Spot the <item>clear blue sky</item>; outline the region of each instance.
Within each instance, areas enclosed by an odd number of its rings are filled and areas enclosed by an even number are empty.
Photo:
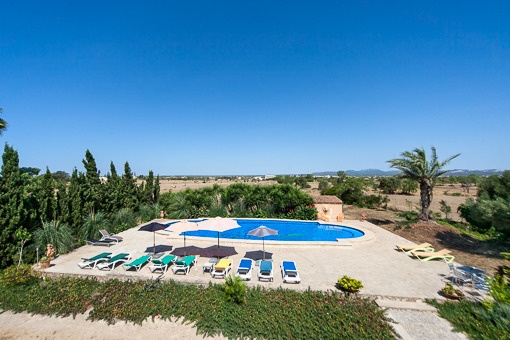
[[[136,174],[147,174],[149,170],[161,175],[280,174],[374,168],[388,170],[387,161],[417,147],[436,146],[440,160],[456,153],[462,153],[447,168],[486,169],[510,169],[510,1],[451,1],[334,1],[318,2],[286,1],[163,1],[136,2],[122,1],[1,1],[0,7],[0,106],[9,129],[0,137],[1,147],[7,142],[19,152],[21,166],[72,172],[74,167],[83,172],[82,160],[88,148],[92,153],[102,174],[107,174],[111,160],[121,174],[126,160]]]

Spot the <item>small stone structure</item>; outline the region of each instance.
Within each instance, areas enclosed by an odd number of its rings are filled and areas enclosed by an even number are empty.
[[[314,205],[318,212],[317,217],[318,220],[322,220],[328,222],[333,221],[337,221],[342,222],[344,217],[342,209],[343,202],[337,197],[333,195],[323,195],[319,196],[314,196]]]

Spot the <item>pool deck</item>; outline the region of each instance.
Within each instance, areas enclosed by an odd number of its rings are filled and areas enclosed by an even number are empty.
[[[422,262],[395,249],[395,244],[414,244],[409,241],[368,222],[349,220],[341,224],[362,230],[366,236],[361,238],[331,243],[307,244],[265,242],[266,253],[271,253],[274,264],[274,282],[257,281],[258,267],[254,267],[252,280],[247,282],[248,286],[260,285],[269,288],[281,287],[303,291],[309,288],[313,290],[334,290],[338,278],[345,275],[361,280],[364,286],[360,294],[386,300],[419,301],[428,298],[444,299],[437,293],[448,280],[449,266],[443,261],[437,260]],[[80,269],[77,264],[81,258],[87,258],[106,251],[116,254],[121,252],[130,253],[133,260],[145,253],[146,248],[153,245],[153,233],[141,231],[136,227],[118,234],[125,240],[109,247],[86,245],[53,260],[50,268],[43,271],[50,275],[91,275],[103,278],[136,279],[145,279],[156,278],[159,274],[150,272],[147,264],[139,271],[125,270],[121,265],[110,271],[102,271],[98,269]],[[164,280],[172,279],[178,282],[193,284],[223,283],[223,279],[211,277],[209,273],[203,273],[202,266],[209,262],[209,258],[199,257],[197,265],[193,266],[188,275],[174,274],[170,268],[164,276]],[[262,241],[234,241],[220,238],[220,246],[233,246],[238,254],[228,257],[233,260],[233,274],[240,260],[246,252],[262,250]],[[283,260],[295,261],[301,280],[301,284],[287,284],[283,282],[279,266]],[[163,232],[155,233],[156,245],[167,245],[177,248],[183,247],[183,237]],[[217,238],[209,239],[186,237],[186,245],[204,248],[217,245]],[[464,291],[474,298],[481,296],[467,286]],[[157,220],[167,224],[170,220]]]

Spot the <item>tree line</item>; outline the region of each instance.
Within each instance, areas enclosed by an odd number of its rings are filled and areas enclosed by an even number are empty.
[[[24,258],[29,261],[34,261],[37,247],[42,252],[47,243],[52,243],[59,253],[65,253],[84,243],[87,238],[100,238],[99,229],[108,229],[114,232],[122,231],[160,216],[160,208],[157,203],[160,195],[159,176],[155,177],[151,170],[142,182],[138,184],[127,161],[124,166],[124,173],[119,175],[112,161],[110,165],[110,171],[105,178],[101,178],[91,151],[87,150],[82,162],[86,172],[77,171],[76,167],[69,178],[62,178],[62,174],[52,174],[48,168],[43,175],[35,175],[38,171],[19,168],[19,155],[13,147],[5,144],[0,175],[0,254],[0,268],[4,268],[19,260],[20,247],[25,246]]]

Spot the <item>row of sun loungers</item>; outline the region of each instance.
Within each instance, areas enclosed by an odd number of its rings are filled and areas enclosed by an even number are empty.
[[[191,267],[197,264],[198,256],[186,256],[182,258],[169,254],[159,259],[154,259],[149,255],[143,255],[131,261],[131,256],[127,253],[122,253],[114,255],[110,252],[104,252],[89,258],[82,258],[82,262],[78,263],[78,266],[83,269],[113,270],[116,266],[121,264],[126,271],[132,269],[139,271],[146,264],[152,260],[149,270],[153,273],[157,271],[165,273],[171,265],[174,274],[180,273],[189,274]],[[299,273],[293,261],[282,261],[281,266],[281,272],[284,283],[300,283]],[[251,280],[254,264],[253,259],[244,258],[240,260],[237,270],[234,274],[244,280]],[[212,267],[211,276],[214,278],[224,278],[232,269],[233,261],[230,259],[222,259]],[[262,260],[259,264],[259,268],[257,276],[259,281],[263,280],[274,281],[273,261],[269,260]]]
[[[448,249],[442,249],[436,252],[430,243],[422,243],[418,245],[396,245],[396,248],[409,255],[416,257],[419,261],[425,262],[436,259],[441,259],[448,263],[452,263],[455,258]]]

